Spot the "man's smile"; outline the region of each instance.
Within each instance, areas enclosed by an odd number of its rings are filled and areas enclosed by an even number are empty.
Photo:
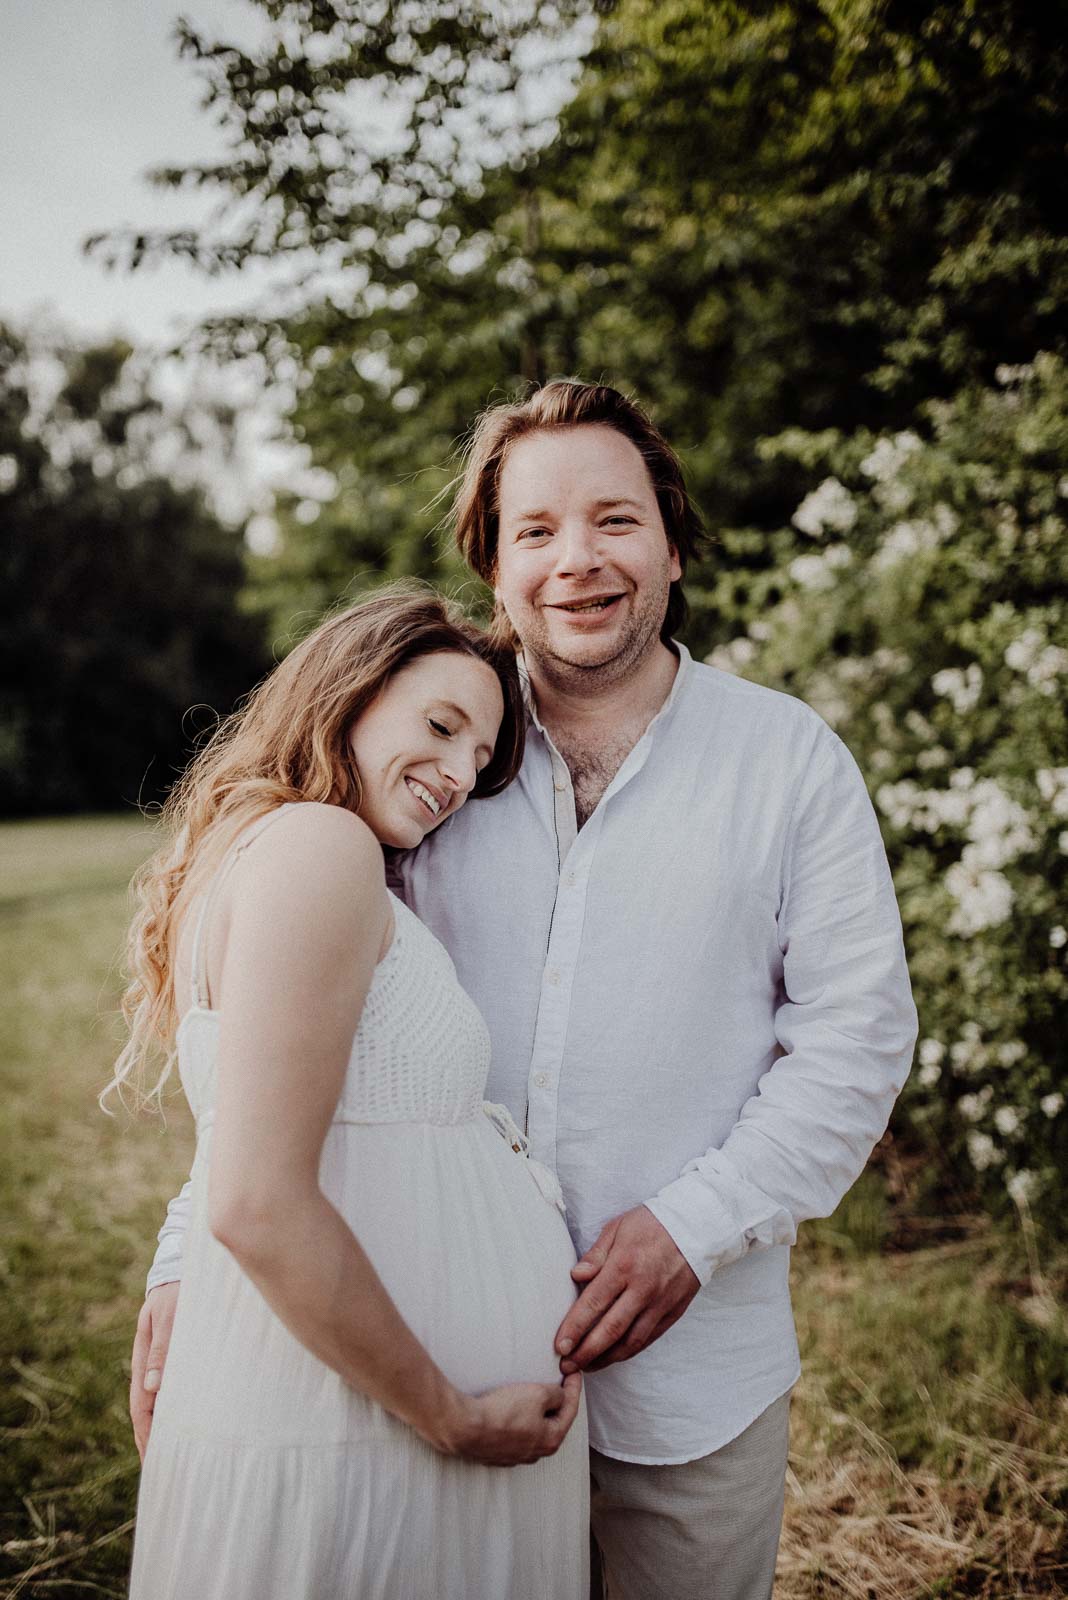
[[[547,608],[562,612],[571,617],[600,617],[615,606],[624,597],[620,592],[579,598],[572,600],[547,603]]]

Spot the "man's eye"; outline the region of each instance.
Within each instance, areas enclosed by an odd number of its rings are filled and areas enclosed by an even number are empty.
[[[517,540],[524,540],[539,539],[547,536],[549,530],[542,528],[523,529],[517,536]]]
[[[625,526],[629,526],[634,525],[635,519],[631,517],[620,514],[606,519],[605,525],[621,524]]]
[[[432,718],[428,718],[428,722],[433,731],[443,737],[451,737],[451,731],[448,726]]]

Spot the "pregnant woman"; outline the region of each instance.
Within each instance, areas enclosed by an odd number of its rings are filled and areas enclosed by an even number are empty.
[[[489,1036],[441,944],[386,888],[382,846],[411,848],[474,795],[496,794],[516,774],[523,750],[523,709],[515,668],[435,595],[389,592],[331,618],[297,648],[195,760],[168,804],[172,841],[140,876],[141,908],[131,933],[130,1041],[116,1068],[115,1086],[135,1082],[155,1044],[175,1045],[180,1075],[198,1127],[192,1210],[179,1310],[144,1461],[131,1588],[135,1600],[581,1600],[587,1593],[587,1442],[578,1376],[561,1383],[552,1338],[573,1297],[574,1253],[551,1175],[529,1163],[508,1114],[483,1106]]]

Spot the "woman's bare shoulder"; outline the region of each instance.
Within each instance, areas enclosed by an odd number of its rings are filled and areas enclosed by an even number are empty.
[[[369,827],[354,813],[342,807],[316,802],[303,802],[292,806],[252,841],[245,853],[241,877],[248,883],[272,884],[298,893],[311,891],[318,897],[342,893],[346,899],[385,896],[384,860],[381,845]]]

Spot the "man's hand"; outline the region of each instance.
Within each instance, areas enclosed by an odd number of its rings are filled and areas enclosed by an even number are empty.
[[[586,1286],[560,1325],[555,1342],[564,1375],[580,1369],[597,1370],[636,1355],[666,1332],[685,1312],[701,1284],[664,1227],[645,1206],[639,1206],[609,1221],[596,1241],[571,1271],[575,1282]]]
[[[176,1282],[158,1287],[148,1294],[139,1314],[131,1361],[130,1412],[138,1452],[143,1463],[152,1421],[152,1417],[170,1341],[180,1285]]]

